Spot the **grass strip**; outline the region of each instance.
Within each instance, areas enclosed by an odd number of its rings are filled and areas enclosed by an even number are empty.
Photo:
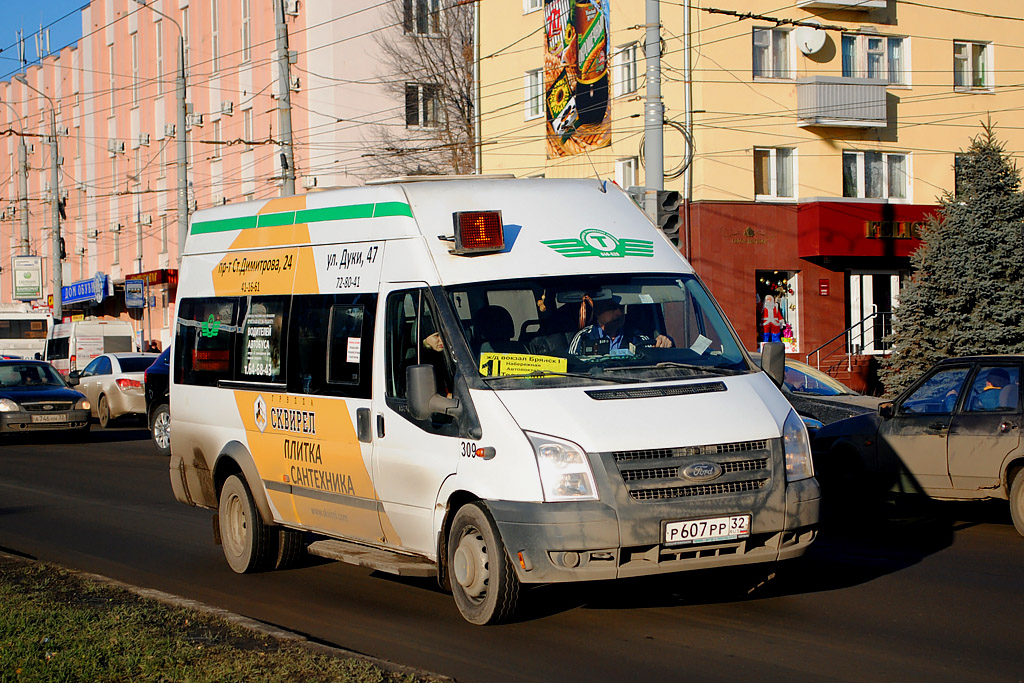
[[[316,650],[304,641],[283,641],[195,610],[168,605],[51,565],[0,555],[0,681],[150,681],[169,682],[246,681],[352,681],[360,683],[413,683],[438,679],[388,671],[362,658],[337,656]]]

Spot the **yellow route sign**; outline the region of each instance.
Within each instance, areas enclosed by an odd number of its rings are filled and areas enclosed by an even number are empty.
[[[479,370],[482,375],[489,376],[499,376],[522,375],[534,373],[555,372],[565,372],[567,368],[567,359],[563,358],[541,355],[505,353],[488,353],[480,353]]]

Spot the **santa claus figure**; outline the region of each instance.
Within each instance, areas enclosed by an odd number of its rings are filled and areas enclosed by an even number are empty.
[[[782,313],[773,295],[765,295],[762,311],[762,342],[777,342],[781,341],[781,333],[782,327],[785,323]]]

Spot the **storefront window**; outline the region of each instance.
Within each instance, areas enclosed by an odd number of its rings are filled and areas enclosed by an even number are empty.
[[[794,271],[766,271],[756,271],[756,327],[758,331],[757,345],[767,342],[781,342],[785,344],[787,353],[799,352],[798,325],[798,273]]]

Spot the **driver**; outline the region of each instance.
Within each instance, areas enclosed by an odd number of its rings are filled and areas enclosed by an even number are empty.
[[[659,348],[670,348],[674,346],[673,340],[667,336],[656,332],[653,338],[634,330],[628,330],[625,326],[624,310],[618,297],[605,298],[594,301],[594,323],[584,327],[575,335],[569,346],[569,354],[582,355],[586,346],[607,338],[609,352],[621,349],[628,349],[630,344],[637,346],[653,346]]]

